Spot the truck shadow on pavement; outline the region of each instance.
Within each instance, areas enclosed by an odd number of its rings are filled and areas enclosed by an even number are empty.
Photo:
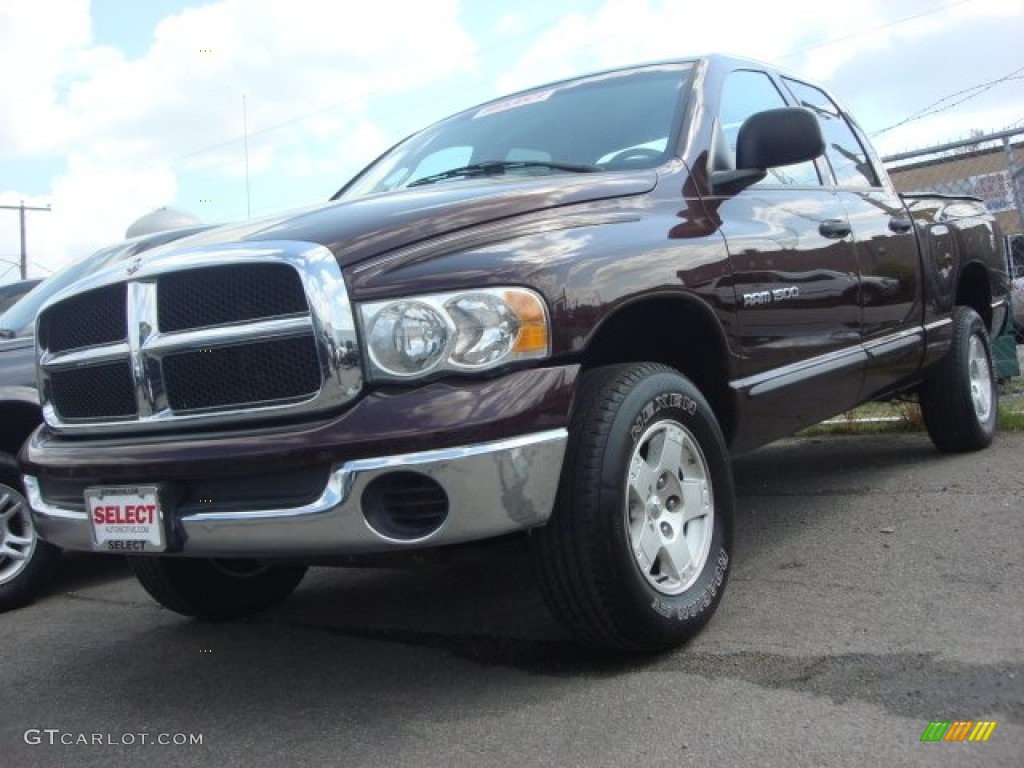
[[[39,599],[64,593],[76,592],[131,577],[131,571],[124,558],[75,552],[64,552],[53,577],[41,593]]]
[[[472,696],[471,688],[526,679],[605,678],[645,671],[711,679],[726,678],[768,688],[814,693],[841,702],[852,699],[873,703],[894,714],[925,719],[956,708],[999,713],[1013,722],[1024,723],[1023,665],[1011,663],[972,664],[941,658],[936,652],[837,652],[834,647],[776,652],[754,639],[745,650],[734,647],[736,611],[720,611],[700,637],[675,653],[642,657],[587,651],[570,642],[543,606],[523,547],[512,544],[469,564],[402,569],[314,569],[286,604],[245,621],[211,624],[190,621],[153,606],[159,621],[143,633],[161,662],[132,669],[138,636],[117,637],[91,651],[89,664],[62,662],[83,689],[102,684],[109,668],[118,668],[123,683],[119,694],[126,703],[149,702],[155,685],[162,690],[159,709],[180,710],[201,699],[209,712],[231,711],[243,697],[272,698],[274,708],[304,706],[313,691],[321,706],[337,706],[341,715],[370,700],[376,716],[389,707],[400,707],[391,697],[429,707],[433,696]],[[907,480],[922,463],[958,461],[936,453],[924,436],[786,441],[737,460],[737,569],[724,606],[736,601],[736,591],[756,590],[764,573],[805,567],[777,554],[807,525],[855,525],[838,499],[885,493]],[[826,556],[824,552],[802,551],[805,561]],[[800,621],[829,621],[828,617],[806,616]],[[529,677],[508,677],[508,671],[526,672]],[[380,687],[390,691],[385,702]]]

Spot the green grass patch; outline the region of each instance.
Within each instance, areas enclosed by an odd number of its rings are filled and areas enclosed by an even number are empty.
[[[998,414],[998,422],[1000,430],[1009,431],[1024,431],[1024,401],[1019,399],[1012,404],[1004,403],[1000,403]]]
[[[799,432],[799,436],[845,435],[860,435],[914,432],[924,430],[923,420],[917,402],[897,402],[869,403]],[[1002,431],[1024,431],[1024,393],[1019,378],[1001,386],[1001,398],[997,413],[998,429]]]

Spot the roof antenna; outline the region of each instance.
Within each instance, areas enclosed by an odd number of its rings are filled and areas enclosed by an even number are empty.
[[[250,188],[249,167],[248,135],[247,122],[246,95],[243,92],[242,97],[243,127],[244,137],[245,168],[247,218],[251,218]]]

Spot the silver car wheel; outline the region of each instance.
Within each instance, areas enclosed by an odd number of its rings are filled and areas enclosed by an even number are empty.
[[[990,416],[992,405],[993,381],[990,363],[982,340],[974,334],[970,339],[968,353],[968,373],[973,404],[979,423],[986,423]]]
[[[686,591],[699,577],[707,561],[713,535],[714,507],[708,464],[697,442],[687,429],[675,421],[663,420],[650,425],[635,448],[629,464],[625,505],[625,522],[633,555],[639,569],[650,586],[662,594],[677,595]]]
[[[21,493],[7,485],[0,484],[0,585],[7,584],[19,576],[29,564],[35,551],[38,539],[31,521],[28,503]]]

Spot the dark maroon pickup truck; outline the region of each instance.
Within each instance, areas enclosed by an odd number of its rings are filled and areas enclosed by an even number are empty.
[[[40,535],[63,548],[127,553],[143,586],[164,606],[187,615],[214,619],[240,615],[280,602],[298,585],[306,566],[460,544],[511,534],[527,535],[549,606],[578,640],[601,647],[649,651],[674,646],[704,626],[720,601],[731,565],[734,496],[729,454],[747,451],[868,400],[917,395],[929,433],[942,451],[980,450],[993,440],[997,400],[988,339],[1005,324],[1008,283],[999,234],[980,202],[967,198],[898,196],[859,128],[830,95],[813,85],[741,59],[712,57],[616,70],[540,87],[467,110],[408,138],[373,162],[324,206],[211,230],[151,249],[55,296],[40,313],[36,338],[44,422],[20,454],[27,494]]]

